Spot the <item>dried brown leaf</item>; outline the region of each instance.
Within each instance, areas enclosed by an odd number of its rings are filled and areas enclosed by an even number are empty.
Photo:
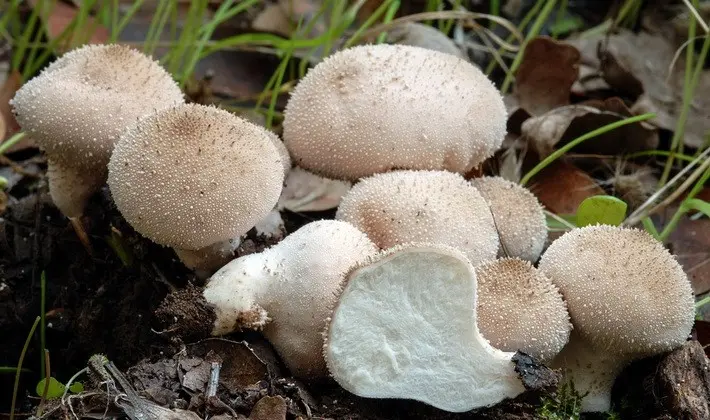
[[[557,107],[569,104],[570,89],[578,77],[579,69],[580,53],[574,46],[558,41],[546,36],[541,36],[532,40],[527,44],[521,64],[516,74],[516,92],[521,107],[533,115],[540,115]]]
[[[688,218],[683,218],[676,227],[669,237],[669,241],[674,253],[688,275],[696,295],[704,294],[710,291],[710,220],[706,218],[696,220],[692,220]]]
[[[672,69],[670,67],[677,48],[672,38],[665,35],[661,27],[653,33],[646,31],[635,32],[622,30],[608,36],[603,34],[567,41],[581,50],[583,62],[601,73],[604,79],[613,89],[626,95],[635,102],[631,109],[634,114],[653,112],[656,116],[651,123],[658,127],[674,131],[682,108],[683,98],[684,71],[685,67],[683,53]],[[697,148],[702,146],[706,135],[710,129],[710,85],[710,70],[704,70],[700,75],[699,83],[690,106],[685,131],[685,145]]]
[[[289,173],[285,181],[281,196],[277,205],[279,209],[286,209],[295,212],[322,211],[336,208],[339,204],[342,197],[350,188],[351,184],[348,182],[321,177],[305,170],[299,167],[294,167]]]
[[[250,420],[285,420],[287,413],[287,405],[285,400],[280,396],[267,396],[260,399],[256,404],[252,410],[249,417]]]
[[[529,139],[532,147],[541,158],[548,156],[554,149],[564,145],[574,139],[604,126],[624,119],[632,115],[630,111],[619,98],[610,98],[604,101],[589,101],[585,103],[560,107],[552,110],[545,114],[526,120],[521,127],[522,134]],[[600,135],[584,142],[574,148],[574,152],[613,155],[653,149],[658,146],[658,135],[655,129],[641,122],[626,125]]]
[[[594,195],[602,195],[606,192],[587,174],[572,164],[562,161],[558,161],[544,169],[533,178],[530,185],[530,189],[537,197],[546,209],[556,214],[574,214],[583,200]]]
[[[63,2],[52,2],[52,7],[46,7],[47,2],[42,2],[38,0],[28,0],[29,4],[34,8],[39,6],[44,8],[40,10],[40,17],[44,22],[46,30],[46,34],[50,40],[56,39],[72,22],[76,17],[78,10],[76,7]],[[94,17],[88,16],[85,21],[85,25],[81,30],[76,32],[80,39],[76,39],[74,45],[64,46],[68,49],[78,46],[78,41],[82,41],[86,43],[99,44],[107,42],[110,35],[108,29],[104,27],[96,21]],[[86,31],[92,31],[91,36],[86,40]]]

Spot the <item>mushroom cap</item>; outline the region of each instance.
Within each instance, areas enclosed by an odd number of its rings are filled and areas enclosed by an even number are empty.
[[[640,357],[670,350],[680,345],[687,339],[694,322],[694,299],[689,281],[681,266],[662,244],[645,232],[637,229],[600,225],[577,228],[566,233],[551,244],[541,258],[539,267],[559,288],[567,303],[572,322],[577,333],[600,350],[627,356]]]
[[[348,221],[366,233],[382,249],[409,242],[424,242],[448,245],[463,251],[474,265],[495,258],[498,251],[499,239],[488,205],[478,191],[458,174],[442,171],[413,171],[407,170],[378,174],[361,180],[344,196],[336,214],[337,219]]]
[[[282,160],[266,130],[218,108],[192,104],[185,104],[152,114],[142,119],[122,135],[110,160],[108,181],[115,203],[124,217],[137,231],[157,243],[181,249],[195,250],[223,241],[233,239],[246,232],[270,212],[279,198],[284,176]]]
[[[511,257],[518,257],[533,262],[537,260],[544,247],[548,235],[545,217],[542,206],[536,197],[526,188],[501,177],[481,177],[470,181],[489,204],[497,226],[500,239]],[[499,256],[504,256],[503,246],[500,247]]]
[[[121,45],[89,45],[70,51],[55,61],[18,90],[11,102],[18,123],[54,161],[66,165],[99,172],[97,177],[105,181],[106,169],[114,144],[126,127],[135,123],[138,118],[154,111],[170,107],[184,102],[182,92],[170,75],[153,59],[134,49]]]
[[[506,398],[512,398],[524,390],[513,368],[511,353],[495,349],[479,332],[476,321],[477,286],[474,268],[463,253],[453,248],[437,245],[409,244],[391,249],[351,270],[326,330],[324,351],[328,368],[336,381],[347,390],[362,397],[379,398],[402,398],[418,400],[447,411],[462,412],[496,403]]]
[[[544,362],[550,361],[567,343],[572,329],[566,305],[557,287],[540,271],[529,262],[516,258],[505,258],[486,262],[475,268],[478,282],[478,326],[483,336],[496,348],[506,351],[514,352],[520,350]]]
[[[274,246],[259,254],[251,254],[232,261],[212,276],[205,289],[204,295],[207,301],[215,307],[217,316],[213,333],[224,334],[240,328],[263,327],[263,331],[293,374],[300,377],[326,377],[327,372],[322,352],[323,340],[322,333],[326,325],[326,320],[336,300],[345,275],[352,266],[363,262],[377,253],[377,249],[365,234],[346,222],[331,220],[323,220],[306,224]],[[272,321],[265,324],[266,316]]]
[[[506,132],[507,113],[501,95],[490,80],[475,66],[452,55],[413,46],[380,44],[359,46],[337,52],[311,69],[295,88],[286,106],[283,137],[295,163],[303,168],[327,177],[352,180],[394,169],[435,169],[466,173],[494,153],[500,146]]]

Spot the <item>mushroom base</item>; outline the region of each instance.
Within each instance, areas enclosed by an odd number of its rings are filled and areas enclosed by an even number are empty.
[[[66,216],[70,218],[77,218],[81,217],[88,202],[92,195],[101,189],[101,188],[106,181],[107,173],[105,166],[96,168],[77,168],[63,164],[49,158],[48,163],[47,174],[49,185],[49,191],[52,199],[58,209]]]
[[[606,349],[597,349],[573,330],[568,343],[556,357],[551,364],[553,368],[562,368],[565,380],[574,384],[574,389],[581,395],[588,393],[582,400],[581,412],[607,412],[611,407],[611,393],[616,377],[630,361],[627,357],[613,353]]]
[[[175,247],[175,252],[184,265],[195,272],[198,277],[205,279],[217,270],[234,258],[234,251],[240,243],[241,239],[237,238],[231,240],[219,242],[215,244],[196,250],[179,249]]]

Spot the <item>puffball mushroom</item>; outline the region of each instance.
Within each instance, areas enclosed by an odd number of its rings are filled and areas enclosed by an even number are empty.
[[[366,233],[382,249],[409,242],[422,242],[443,244],[457,248],[464,252],[474,265],[495,258],[498,251],[499,239],[489,207],[479,192],[460,175],[444,171],[415,171],[405,170],[373,175],[360,181],[344,196],[336,214],[336,219],[344,220],[351,223]]]
[[[622,368],[632,360],[668,351],[682,345],[690,333],[694,320],[694,300],[690,283],[681,266],[662,244],[645,232],[637,229],[597,225],[572,230],[554,241],[542,256],[539,267],[558,287],[566,300],[574,329],[570,342],[556,358],[553,365],[565,368],[570,379],[581,393],[590,392],[582,401],[582,411],[607,411],[610,407],[610,394],[615,378]]]
[[[524,390],[511,361],[513,354],[496,349],[481,335],[477,326],[477,285],[474,267],[461,251],[443,246],[420,244],[393,248],[351,271],[329,322],[324,349],[327,365],[334,379],[345,389],[361,397],[414,399],[447,411],[460,412],[494,404],[506,398],[515,397]]]
[[[508,181],[501,177],[480,177],[470,181],[488,203],[495,220],[502,245],[499,250],[499,256],[517,257],[533,262],[537,261],[544,247],[548,235],[545,217],[542,206],[538,200],[529,190],[518,184]],[[509,255],[504,255],[506,250]]]
[[[478,282],[478,326],[482,335],[497,349],[514,352],[520,350],[534,357],[541,362],[546,363],[559,353],[568,341],[572,327],[566,305],[557,287],[540,271],[529,262],[516,258],[505,258],[486,262],[475,268]]]
[[[212,333],[216,335],[225,334],[239,329],[262,328],[265,336],[274,346],[289,369],[296,376],[309,378],[326,377],[327,373],[322,353],[323,339],[322,335],[330,310],[334,304],[343,279],[349,268],[364,261],[377,253],[377,249],[365,234],[346,222],[331,220],[323,220],[310,223],[291,234],[276,245],[258,254],[250,254],[234,260],[222,268],[211,277],[204,291],[204,299],[215,308],[216,319]]]
[[[221,266],[229,260],[240,235],[244,234],[271,211],[279,198],[284,176],[282,160],[267,131],[228,112],[214,107],[192,104],[184,104],[151,114],[123,133],[110,160],[108,183],[118,210],[135,230],[155,242],[173,248],[184,263],[190,268],[211,271]]]
[[[125,129],[139,118],[156,110],[164,109],[184,102],[182,91],[169,74],[154,60],[134,49],[116,44],[110,45],[88,45],[68,52],[22,86],[10,102],[17,121],[45,152],[48,158],[48,178],[51,197],[61,212],[72,219],[81,216],[88,200],[106,181],[108,163],[114,144]]]
[[[283,127],[283,137],[294,161],[298,166],[326,177],[351,180],[395,169],[434,169],[465,173],[492,155],[501,145],[506,132],[507,113],[501,95],[490,80],[475,66],[453,55],[413,46],[380,44],[353,47],[333,54],[310,70],[295,88],[286,106]]]

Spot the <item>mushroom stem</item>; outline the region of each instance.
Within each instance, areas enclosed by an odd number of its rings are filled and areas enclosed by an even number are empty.
[[[107,170],[105,166],[99,166],[88,169],[80,169],[52,159],[48,159],[47,177],[48,177],[50,195],[57,208],[65,215],[70,218],[77,218],[82,216],[87,203],[93,194],[100,189],[106,180]]]
[[[628,359],[608,349],[600,349],[595,347],[573,330],[568,343],[556,357],[551,364],[553,368],[562,368],[566,381],[574,383],[574,388],[582,397],[581,412],[607,412],[611,406],[611,392],[615,379],[621,371],[628,363]]]
[[[270,267],[272,259],[264,258],[264,254],[250,254],[234,260],[223,267],[212,276],[203,294],[205,298],[215,309],[216,317],[211,335],[221,335],[244,329],[261,329],[270,321],[266,310],[256,303],[261,299],[261,295],[265,292],[269,281],[276,281],[274,274],[276,267]],[[234,293],[236,285],[243,285],[238,289],[240,293]]]
[[[204,279],[234,258],[234,251],[241,241],[239,237],[234,239],[223,241],[195,250],[175,248],[175,252],[183,264],[188,268],[195,271],[198,276]]]

